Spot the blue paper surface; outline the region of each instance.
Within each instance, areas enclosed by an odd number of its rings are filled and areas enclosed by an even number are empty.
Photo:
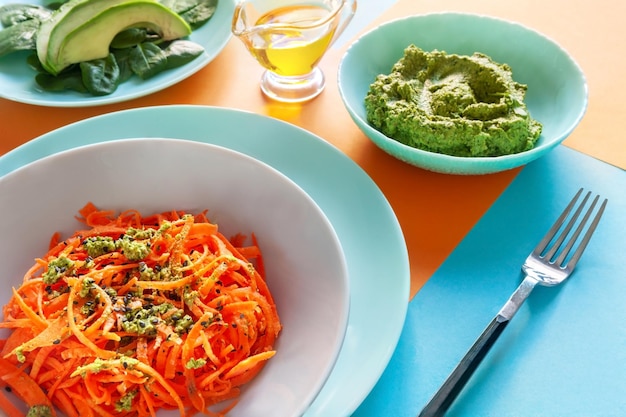
[[[393,357],[377,385],[355,413],[353,417],[394,416],[416,416],[520,282],[522,263],[580,187],[608,198],[609,202],[601,222],[574,273],[565,283],[553,288],[537,287],[506,329],[449,411],[446,417],[579,417],[611,417],[626,416],[626,172],[560,145],[555,151],[525,167],[410,303],[403,332]]]

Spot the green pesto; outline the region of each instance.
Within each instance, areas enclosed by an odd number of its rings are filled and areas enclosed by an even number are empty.
[[[125,314],[122,321],[122,328],[127,332],[149,337],[156,336],[158,326],[163,323],[168,326],[173,327],[178,334],[184,334],[193,324],[193,319],[188,315],[184,315],[184,311],[175,307],[170,303],[162,303],[162,304],[146,306],[128,311]],[[173,309],[177,309],[174,313],[169,315],[165,321],[162,317],[163,315]]]
[[[52,414],[52,411],[49,406],[43,405],[35,405],[31,407],[30,407],[28,412],[25,417],[50,417],[54,414]]]
[[[191,358],[184,366],[188,369],[198,369],[202,367],[206,364],[206,359],[201,358],[199,359]]]
[[[96,310],[96,304],[93,300],[89,300],[82,305],[80,309],[81,313],[85,316],[89,316],[93,314]]]
[[[157,326],[164,321],[160,317],[162,311],[165,311],[165,305],[159,305],[157,306],[153,306],[149,308],[140,308],[126,313],[122,322],[122,328],[127,332],[145,336],[155,336],[157,332]]]
[[[135,240],[145,240],[153,238],[157,233],[158,232],[154,229],[140,229],[132,228],[132,227],[128,229],[127,228],[126,235],[127,236]]]
[[[91,257],[89,257],[84,260],[82,266],[79,268],[84,269],[88,269],[86,270],[92,269],[95,267],[95,263]]]
[[[89,373],[99,373],[100,371],[108,369],[109,365],[106,360],[101,359],[97,357],[93,362],[82,366],[78,367],[75,372],[79,372],[83,378]]]
[[[175,268],[169,266],[163,265],[159,265],[158,271],[148,266],[144,263],[140,262],[138,269],[139,273],[139,279],[143,281],[169,281],[178,279],[182,277],[182,272]]]
[[[196,290],[192,291],[186,288],[183,293],[183,300],[186,305],[191,308],[193,305],[196,298],[198,298],[199,294]]]
[[[115,404],[115,411],[117,412],[128,411],[132,411],[132,403],[138,392],[138,391],[134,390],[128,392],[118,400]]]
[[[73,374],[80,374],[83,378],[89,373],[95,374],[101,372],[99,371],[110,369],[112,365],[112,362],[117,361],[116,359],[108,360],[104,360],[97,357],[93,362],[82,366],[77,367]],[[122,357],[118,360],[122,365],[126,369],[133,369],[139,362],[137,359],[129,357]]]
[[[171,222],[167,221],[163,221],[161,225],[158,230],[159,235],[160,234],[162,234],[165,232],[169,229],[170,229],[172,225]]]
[[[155,274],[155,279],[161,281],[167,281],[176,280],[182,278],[182,271],[178,270],[180,269],[169,266],[162,265],[159,271]]]
[[[118,247],[129,261],[140,261],[144,259],[149,255],[150,251],[149,245],[143,242],[133,240],[126,236],[123,238],[118,240],[116,243]]]
[[[138,268],[140,275],[139,274],[139,279],[143,281],[153,281],[157,280],[157,274],[152,267],[148,267],[145,263],[141,262]]]
[[[451,54],[440,51],[426,52],[412,44],[404,50],[404,55],[393,67],[390,74],[380,74],[371,85],[365,99],[365,105],[368,122],[383,134],[409,146],[432,152],[464,157],[490,157],[517,153],[533,149],[542,131],[542,125],[531,117],[524,102],[527,86],[513,80],[511,67],[497,63],[484,54],[476,53],[470,56]]]
[[[177,321],[174,327],[174,331],[179,334],[181,334],[185,333],[192,327],[194,323],[192,317],[188,315],[184,315],[181,319]]]
[[[117,295],[117,290],[111,287],[106,287],[105,289],[104,287],[104,292],[112,299],[116,298],[118,294]]]
[[[110,252],[114,251],[116,247],[115,241],[110,237],[104,236],[96,236],[85,239],[83,245],[86,250],[88,254],[91,258],[96,258]]]
[[[82,280],[82,285],[79,291],[79,295],[84,298],[88,296],[93,288],[94,288],[94,285],[95,281],[91,278],[86,278]]]
[[[23,348],[21,345],[19,348],[18,346],[15,350],[16,360],[17,358],[18,362],[23,363],[25,362],[26,358],[23,352]]]
[[[63,276],[72,271],[74,266],[74,262],[66,257],[62,256],[48,262],[48,270],[43,274],[42,278],[44,283],[49,285],[55,283]]]

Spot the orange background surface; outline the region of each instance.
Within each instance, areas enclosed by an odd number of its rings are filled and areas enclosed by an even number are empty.
[[[189,104],[219,106],[240,109],[274,117],[305,128],[338,147],[363,168],[379,186],[393,207],[405,234],[411,265],[411,297],[415,294],[516,175],[519,169],[485,176],[451,176],[424,171],[394,159],[377,148],[361,133],[345,111],[336,85],[338,65],[347,45],[335,45],[323,59],[321,65],[327,77],[327,88],[318,98],[301,105],[289,105],[268,101],[261,94],[258,85],[262,70],[237,39],[233,38],[219,56],[205,68],[179,84],[149,96],[118,104],[84,108],[50,108],[28,105],[0,99],[0,155],[46,132],[79,120],[105,113],[131,108],[172,104]],[[591,2],[583,0],[529,0],[519,1],[475,0],[402,0],[396,3],[364,30],[382,22],[402,16],[440,11],[462,11],[490,15],[516,21],[545,34],[566,49],[581,66],[587,77],[589,85],[589,107],[582,122],[564,144],[621,168],[626,169],[626,149],[621,128],[626,112],[626,79],[623,75],[626,59],[624,52],[626,29],[622,19],[626,11],[626,3],[603,0]]]

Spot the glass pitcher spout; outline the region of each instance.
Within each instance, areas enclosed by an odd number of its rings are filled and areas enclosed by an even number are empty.
[[[341,34],[356,12],[357,0],[323,0],[316,2],[305,2],[298,4],[291,1],[272,0],[268,1],[243,0],[236,5],[232,21],[232,33],[239,38],[258,36],[266,37],[273,34],[279,34],[283,31],[298,29],[305,31],[323,29],[329,26],[333,26],[333,39]],[[279,18],[280,12],[285,12],[289,9],[289,18]],[[258,7],[256,3],[264,3]],[[273,17],[271,11],[275,12]]]

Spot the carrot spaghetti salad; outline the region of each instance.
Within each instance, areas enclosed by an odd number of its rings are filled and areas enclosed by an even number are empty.
[[[224,415],[234,406],[241,386],[252,379],[275,353],[274,344],[281,327],[275,304],[266,284],[261,254],[253,234],[251,244],[246,246],[243,234],[227,240],[203,213],[194,215],[174,211],[145,217],[133,210],[118,214],[100,209],[89,203],[78,212],[86,228],[63,240],[57,234],[52,238],[49,251],[27,271],[19,288],[13,288],[0,327],[10,329],[9,336],[0,342],[0,386],[12,391],[31,408],[28,415],[55,416],[57,410],[70,417],[107,416],[154,416],[159,409],[177,410],[182,417],[201,413],[213,416]],[[24,416],[4,392],[0,389],[0,406],[9,416]],[[212,405],[227,400],[217,412]]]

